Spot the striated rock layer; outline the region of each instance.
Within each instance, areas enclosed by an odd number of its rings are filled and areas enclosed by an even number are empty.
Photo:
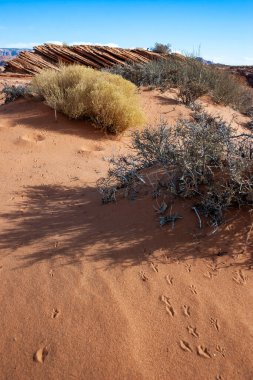
[[[115,48],[104,46],[77,45],[73,46],[61,46],[53,44],[45,44],[34,47],[34,51],[26,51],[22,52],[15,58],[10,61],[6,64],[5,71],[26,74],[37,74],[41,69],[52,68],[56,68],[61,63],[69,64],[76,63],[98,69],[112,66],[116,64],[123,64],[127,62],[137,62],[144,63],[157,58],[161,58],[162,55],[140,48],[132,49]]]

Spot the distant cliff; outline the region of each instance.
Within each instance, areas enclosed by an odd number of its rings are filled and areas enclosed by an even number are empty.
[[[28,51],[32,49],[20,48],[0,48],[0,58],[4,57],[13,58],[11,57],[16,57],[19,53],[23,51]]]
[[[23,51],[31,51],[31,49],[22,48],[24,49],[18,48],[0,48],[0,67],[5,65],[8,61],[16,57]]]

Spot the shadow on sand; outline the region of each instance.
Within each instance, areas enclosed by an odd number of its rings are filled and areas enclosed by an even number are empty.
[[[209,233],[213,231],[209,227],[199,230],[195,214],[191,211],[190,202],[176,201],[173,205],[173,211],[180,214],[184,217],[177,222],[173,230],[170,225],[160,228],[150,195],[133,201],[124,199],[115,204],[101,205],[100,197],[96,189],[92,188],[53,186],[37,186],[26,188],[23,193],[23,200],[15,204],[15,209],[0,216],[7,226],[0,234],[0,248],[11,254],[16,254],[19,268],[46,261],[56,261],[60,265],[89,261],[98,261],[104,268],[119,264],[123,267],[131,265],[138,265],[155,251],[160,251],[157,260],[171,261],[204,258],[215,260],[218,256],[224,256],[224,265],[239,265],[235,258],[237,254],[243,254],[245,250],[253,252],[252,238],[249,234],[250,226],[250,220],[248,211],[238,213],[229,224],[225,223],[214,235]],[[249,268],[253,263],[252,256],[246,255],[244,260],[239,264]]]
[[[102,131],[95,128],[91,121],[87,120],[71,120],[66,116],[58,112],[57,115],[57,120],[55,120],[55,111],[40,100],[33,98],[31,99],[20,99],[8,104],[6,104],[0,108],[0,118],[4,118],[6,117],[13,127],[20,125],[24,125],[34,131],[52,131],[61,134],[78,136],[82,138],[95,140],[98,142],[118,139],[115,136],[106,134]]]

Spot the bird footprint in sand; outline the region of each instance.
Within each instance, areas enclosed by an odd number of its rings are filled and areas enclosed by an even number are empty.
[[[153,263],[152,261],[151,263],[151,267],[154,271],[154,272],[158,273],[158,265]]]
[[[239,270],[234,272],[234,276],[232,278],[237,284],[241,285],[245,285],[247,282],[248,277],[244,274],[242,270]]]
[[[181,349],[185,351],[191,352],[193,351],[190,345],[187,341],[182,340],[181,339],[179,343],[181,348]]]
[[[58,309],[53,309],[52,316],[53,319],[57,318],[59,314],[60,313]]]
[[[184,304],[182,308],[183,310],[183,314],[187,317],[191,316],[190,315],[190,306],[185,305]]]
[[[211,323],[217,331],[220,331],[220,325],[218,320],[214,318],[210,318],[210,321]]]
[[[192,270],[192,266],[189,264],[187,264],[185,265],[186,271],[190,273]]]
[[[49,274],[52,278],[54,276],[54,272],[55,271],[51,270],[50,269]]]
[[[197,294],[197,290],[195,286],[193,285],[189,286],[190,289],[193,294]]]
[[[161,298],[161,300],[165,305],[166,312],[171,316],[174,317],[175,315],[175,311],[170,302],[170,299],[166,296],[162,295]]]
[[[222,355],[224,358],[225,356],[225,348],[222,347],[218,345],[216,347],[216,351]]]
[[[143,271],[140,271],[139,274],[142,280],[143,282],[144,280],[144,282],[148,280],[148,278]]]
[[[187,329],[190,334],[195,337],[199,337],[199,335],[197,331],[197,328],[195,327],[193,327],[189,325],[188,327],[187,325]]]
[[[198,346],[197,347],[197,354],[202,357],[207,358],[211,358],[211,357],[210,353],[209,353],[207,348],[201,345],[200,345]]]
[[[169,275],[166,275],[166,280],[169,285],[173,285],[174,279],[174,278]]]
[[[211,263],[206,266],[213,272],[217,273],[219,269],[217,263]]]
[[[213,279],[213,277],[217,276],[218,273],[216,272],[211,272],[210,271],[203,273],[203,275],[204,277],[209,279]]]
[[[41,363],[43,363],[48,354],[48,351],[46,347],[42,348],[41,348],[36,351],[33,357],[34,361]]]

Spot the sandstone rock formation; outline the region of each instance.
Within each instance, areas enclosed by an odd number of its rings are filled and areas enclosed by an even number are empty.
[[[61,46],[53,44],[45,44],[34,47],[34,51],[27,51],[21,52],[18,56],[7,63],[5,70],[8,72],[12,72],[24,74],[33,74],[38,73],[41,69],[50,68],[56,68],[61,63],[67,64],[76,63],[98,69],[112,66],[116,64],[123,64],[127,62],[146,62],[156,58],[161,58],[162,55],[140,48],[132,49],[115,48],[104,46],[77,45],[69,46]]]

